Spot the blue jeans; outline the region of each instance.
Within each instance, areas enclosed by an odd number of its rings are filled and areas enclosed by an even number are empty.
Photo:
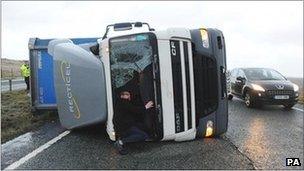
[[[133,126],[127,130],[125,134],[121,139],[124,143],[137,142],[146,140],[148,138],[148,134],[145,132],[141,130],[137,127],[135,126]]]

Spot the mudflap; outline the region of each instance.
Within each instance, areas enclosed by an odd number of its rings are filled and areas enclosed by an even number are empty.
[[[70,40],[65,39],[63,40],[54,40],[50,42],[48,47],[49,51],[48,52],[54,57],[54,83],[58,112],[62,126],[69,129],[81,127],[107,121],[107,115],[106,87],[103,63],[92,54],[92,53],[85,50],[81,47],[72,43]]]

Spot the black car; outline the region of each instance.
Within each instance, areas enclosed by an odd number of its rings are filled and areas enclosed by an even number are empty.
[[[228,83],[230,87],[228,98],[230,100],[235,96],[244,99],[246,107],[250,107],[259,106],[264,104],[277,105],[284,105],[285,108],[289,109],[293,107],[297,103],[299,94],[299,87],[295,84],[288,80],[278,72],[276,70],[265,68],[237,68],[230,71],[230,82]]]

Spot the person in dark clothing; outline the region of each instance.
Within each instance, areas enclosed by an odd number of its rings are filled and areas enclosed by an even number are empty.
[[[27,93],[30,89],[29,83],[30,85],[29,81],[29,77],[24,77],[24,78],[26,85],[27,89],[26,87]]]
[[[120,154],[127,154],[126,146],[126,142],[127,143],[142,141],[146,140],[148,138],[148,134],[144,131],[144,125],[137,119],[140,118],[146,111],[146,110],[153,107],[153,103],[154,102],[150,101],[144,106],[137,106],[132,103],[131,95],[130,91],[126,90],[122,90],[119,95],[120,96],[117,101],[114,108],[114,119],[113,117],[114,128],[116,133],[116,137],[117,141],[114,144],[115,148],[117,149]]]

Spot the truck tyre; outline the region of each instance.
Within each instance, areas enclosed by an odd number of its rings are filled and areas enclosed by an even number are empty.
[[[250,93],[250,91],[246,91],[248,92],[245,92],[244,102],[245,102],[246,107],[250,108],[254,107],[254,103],[252,99],[252,97]]]

